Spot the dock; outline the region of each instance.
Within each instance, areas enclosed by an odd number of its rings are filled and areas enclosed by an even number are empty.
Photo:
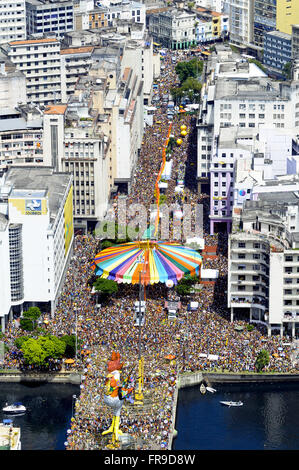
[[[3,420],[3,421],[0,425],[0,450],[21,450],[21,432],[20,428],[12,426],[12,421],[8,419],[9,420]]]

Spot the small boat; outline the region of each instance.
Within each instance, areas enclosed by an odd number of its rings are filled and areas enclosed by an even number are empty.
[[[206,392],[206,388],[204,384],[202,383],[200,386],[200,392],[203,394],[207,393]]]
[[[239,401],[238,402],[230,401],[220,401],[220,403],[226,406],[235,406],[240,407],[238,406],[243,406],[243,402]]]
[[[215,393],[216,391],[217,390],[211,387],[207,386],[206,389],[208,391],[211,393]]]
[[[26,411],[26,407],[19,402],[9,405],[6,403],[5,407],[2,408],[2,411],[6,413],[14,414],[23,413]]]

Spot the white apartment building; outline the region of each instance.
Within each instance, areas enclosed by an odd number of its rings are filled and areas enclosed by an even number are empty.
[[[99,29],[103,29],[109,26],[116,26],[120,20],[143,25],[143,30],[145,29],[146,17],[146,6],[142,3],[130,0],[117,0],[113,2],[103,2],[90,8],[89,4],[83,9],[75,9],[75,29],[78,30]]]
[[[47,309],[53,315],[72,250],[73,236],[72,183],[72,175],[55,173],[52,168],[30,168],[16,167],[11,169],[0,179],[0,248],[1,258],[0,277],[1,281],[0,286],[0,314],[2,331],[4,331],[6,322],[13,314],[18,315],[25,309],[32,305],[39,305],[42,309]]]
[[[26,7],[25,0],[8,0],[10,1],[0,0],[0,44],[6,43],[13,40],[22,40],[26,39]]]
[[[299,255],[297,254],[299,245],[299,183],[298,174],[290,177],[285,176],[269,182],[260,188],[255,201],[246,202],[240,212],[238,223],[229,238],[228,296],[228,305],[231,310],[231,319],[236,318],[241,314],[251,321],[262,324],[267,327],[269,336],[273,330],[293,337],[298,336],[299,326],[299,304],[298,300],[299,284]],[[254,291],[255,298],[250,294]]]
[[[223,10],[225,0],[196,0],[195,5],[196,3],[196,7],[200,7],[212,10],[216,12],[221,13]]]
[[[26,89],[26,78],[23,73],[16,69],[11,70],[11,67],[7,67],[4,61],[0,63],[0,108],[13,108],[19,104],[27,102]]]
[[[73,178],[73,198],[74,226],[85,230],[103,218],[107,209],[110,192],[106,153],[106,142],[108,138],[101,133],[98,121],[102,119],[90,104],[91,94],[97,92],[97,84],[95,80],[94,86],[84,87],[83,92],[80,83],[74,95],[70,99],[67,105],[54,105],[47,108],[44,114],[44,135],[43,144],[45,149],[44,154],[45,162],[60,171],[71,174]]]
[[[107,7],[106,17],[109,25],[113,25],[115,19],[127,20],[145,25],[146,21],[146,8],[145,4],[130,0],[121,0],[113,2],[110,2],[110,6]]]
[[[299,256],[297,252],[299,244],[298,233],[294,239],[292,248],[279,252],[271,252],[270,261],[270,266],[271,272],[269,290],[269,321],[273,328],[279,328],[281,336],[284,332],[293,338],[298,336],[299,328],[299,302],[298,298],[299,290]]]
[[[38,37],[54,35],[59,39],[63,37],[65,33],[74,29],[74,9],[73,2],[69,0],[51,1],[53,0],[26,0],[26,10],[27,32],[28,35],[35,35]]]
[[[6,216],[0,211],[0,257],[1,261],[0,278],[0,286],[1,291],[0,302],[0,307],[1,329],[3,332],[5,329],[5,319],[8,318],[11,308],[11,294],[10,271],[10,251],[9,246],[10,242],[9,237],[9,222]],[[2,210],[2,205],[0,202],[0,207]]]
[[[256,65],[248,62],[238,54],[233,53],[229,46],[220,44],[215,44],[216,51],[211,54],[208,61],[205,61],[205,68],[204,72],[205,80],[201,92],[201,99],[197,123],[198,139],[197,153],[198,157],[197,172],[197,177],[200,184],[206,184],[210,169],[210,163],[215,147],[215,140],[219,132],[220,124],[222,128],[231,125],[239,125],[239,112],[237,116],[231,112],[232,105],[229,101],[229,83],[236,83],[241,82],[244,88],[250,80],[266,78],[266,75]],[[215,108],[215,101],[217,97],[225,96],[224,100],[218,103],[217,114]],[[240,127],[244,127],[248,123],[240,121]],[[221,80],[222,85],[216,85]],[[228,93],[227,100],[224,92]],[[221,96],[222,90],[223,86],[223,93]]]
[[[246,145],[248,137],[247,134],[238,133],[238,128],[222,128],[217,139],[215,147],[215,152],[211,158],[210,169],[210,189],[211,193],[210,204],[210,234],[214,234],[215,225],[225,224],[227,232],[230,232],[231,227],[234,202],[234,191],[235,169],[235,163],[249,158],[251,154],[251,149]]]
[[[197,44],[196,26],[195,26],[197,19],[196,13],[190,11],[171,9],[166,11],[162,11],[155,12],[155,11],[148,13],[148,29],[150,34],[153,38],[154,42],[161,44],[163,47],[167,47],[171,49],[182,49],[189,48],[190,45]]]
[[[92,53],[94,49],[92,46],[82,46],[82,47],[61,49],[60,53],[61,63],[61,99],[62,103],[67,103],[69,96],[74,92],[77,81],[79,76],[83,76],[87,74],[90,67],[92,63]]]
[[[60,47],[60,42],[54,38],[47,38],[45,39],[34,39],[23,41],[12,41],[8,43],[6,50],[9,58],[15,65],[17,69],[23,72],[26,78],[26,86],[27,102],[37,105],[44,106],[61,100],[61,84]]]
[[[252,169],[263,172],[264,177],[270,179],[287,173],[287,161],[292,155],[293,139],[298,133],[299,122],[296,117],[296,111],[299,107],[299,95],[296,81],[289,83],[280,83],[272,81],[257,67],[239,56],[236,57],[224,48],[220,46],[219,53],[216,45],[216,53],[212,55],[206,66],[206,79],[202,91],[202,100],[200,106],[197,124],[198,134],[198,171],[197,175],[199,184],[207,184],[213,158],[217,157],[219,137],[222,129],[228,129],[227,135],[233,137],[237,128],[239,133],[247,134],[247,138],[241,142],[239,137],[238,143],[253,146],[251,150],[255,155]],[[213,197],[213,187],[210,193]]]
[[[228,306],[231,310],[231,321],[234,321],[237,317],[253,321],[265,322],[265,316],[268,311],[269,267],[269,260],[270,248],[269,243],[266,238],[263,239],[259,234],[241,232],[230,235],[228,245],[228,287],[227,292]]]
[[[34,106],[25,104],[15,108],[0,108],[0,173],[11,166],[17,165],[32,166],[43,165],[43,119],[42,112]]]
[[[224,79],[218,79],[215,85],[214,96],[214,134],[218,135],[220,127],[231,127],[239,125],[240,128],[249,128],[253,130],[265,126],[269,128],[286,129],[293,128],[293,103],[286,97],[281,94],[279,86],[268,78],[256,78],[245,81],[241,81]]]
[[[154,76],[154,66],[153,41],[151,37],[146,37],[139,40],[125,39],[125,45],[124,56],[122,62],[122,69],[129,67],[138,75],[138,79],[143,82],[143,90],[144,104],[149,104],[151,99]]]
[[[243,45],[247,45],[253,42],[254,22],[254,1],[250,0],[224,0],[224,11],[229,15],[230,29],[230,41],[235,44],[242,46]]]

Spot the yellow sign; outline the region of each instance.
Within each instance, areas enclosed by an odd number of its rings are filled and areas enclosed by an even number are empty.
[[[9,198],[9,203],[19,211],[21,215],[46,215],[47,213],[47,201],[44,197],[43,199],[39,198]]]
[[[65,255],[67,255],[71,241],[72,241],[74,231],[73,228],[73,188],[72,186],[67,197],[66,202],[64,208],[64,213],[65,235]]]

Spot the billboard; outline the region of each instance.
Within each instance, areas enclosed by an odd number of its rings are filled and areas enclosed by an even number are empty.
[[[9,198],[9,202],[10,206],[17,210],[21,215],[46,215],[48,211],[47,198],[32,198],[20,197],[18,198]]]
[[[71,187],[66,200],[64,208],[64,217],[65,239],[65,256],[67,255],[73,236],[74,231],[73,228],[73,187]]]
[[[25,204],[25,214],[28,215],[41,215],[42,213],[42,203],[41,199],[26,199]]]

